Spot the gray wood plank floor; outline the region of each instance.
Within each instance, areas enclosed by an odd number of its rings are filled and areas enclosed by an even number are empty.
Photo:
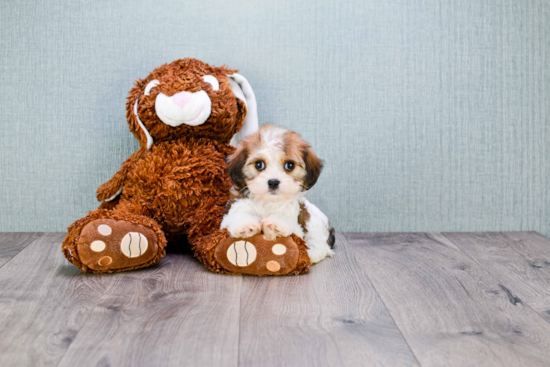
[[[337,234],[336,256],[312,267],[309,274],[277,278],[223,275],[210,273],[189,254],[168,254],[157,266],[132,272],[100,275],[84,274],[64,260],[60,247],[64,234],[0,233],[0,366],[391,366],[550,366],[550,240],[535,232],[510,233],[457,233]]]
[[[27,246],[34,240],[41,236],[37,233],[0,233],[0,268],[13,257],[16,255]]]
[[[459,246],[467,254],[474,259],[502,283],[501,289],[505,284],[507,289],[518,298],[516,302],[522,302],[534,310],[550,324],[550,243],[547,238],[536,233],[511,233],[457,233],[445,234],[446,237]]]
[[[418,366],[417,362],[377,293],[342,235],[337,234],[338,258],[330,259],[315,266],[309,274],[299,276],[274,278],[252,277],[243,278],[240,332],[240,366],[336,366],[341,365],[358,366],[362,365],[377,366]]]

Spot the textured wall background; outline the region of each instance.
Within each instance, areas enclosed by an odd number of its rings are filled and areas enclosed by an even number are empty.
[[[323,176],[308,197],[327,213],[339,231],[459,231],[536,230],[550,236],[550,4],[547,0],[503,1],[457,0],[352,0],[216,1],[138,0],[122,2],[97,1],[1,1],[0,6],[0,231],[60,231],[97,205],[94,192],[138,146],[125,124],[125,96],[135,79],[146,76],[155,66],[190,55],[216,65],[225,64],[240,69],[253,86],[258,97],[260,122],[275,122],[301,132],[327,162]]]

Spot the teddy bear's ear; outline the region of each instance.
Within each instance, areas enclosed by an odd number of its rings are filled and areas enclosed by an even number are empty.
[[[146,128],[142,121],[140,120],[138,112],[138,106],[139,98],[135,100],[133,111],[137,122],[146,138],[146,144],[147,150],[149,150],[153,144],[153,139],[149,132]]]
[[[231,88],[236,97],[245,103],[247,113],[241,130],[235,134],[231,140],[231,145],[236,146],[238,142],[244,139],[245,137],[258,131],[258,121],[256,100],[252,88],[246,78],[239,74],[236,73],[228,76],[228,80],[231,86]]]

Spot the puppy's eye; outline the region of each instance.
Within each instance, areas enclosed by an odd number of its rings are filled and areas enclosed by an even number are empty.
[[[144,91],[144,95],[150,95],[150,91],[155,87],[159,85],[160,83],[159,81],[155,79],[148,83]]]
[[[284,169],[288,172],[291,172],[295,167],[295,163],[291,161],[287,161],[284,165]]]
[[[205,83],[207,83],[211,85],[213,90],[215,91],[219,90],[219,82],[214,76],[210,75],[206,75],[202,77]]]
[[[260,160],[255,162],[255,167],[258,171],[262,171],[264,170],[266,166],[264,161],[263,161]]]

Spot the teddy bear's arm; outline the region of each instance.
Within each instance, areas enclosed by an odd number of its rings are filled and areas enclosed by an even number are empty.
[[[98,201],[104,201],[110,199],[114,199],[120,192],[124,184],[124,182],[128,173],[133,166],[142,156],[147,150],[143,147],[134,153],[125,161],[120,169],[114,175],[110,180],[100,186],[97,191],[96,194]]]

